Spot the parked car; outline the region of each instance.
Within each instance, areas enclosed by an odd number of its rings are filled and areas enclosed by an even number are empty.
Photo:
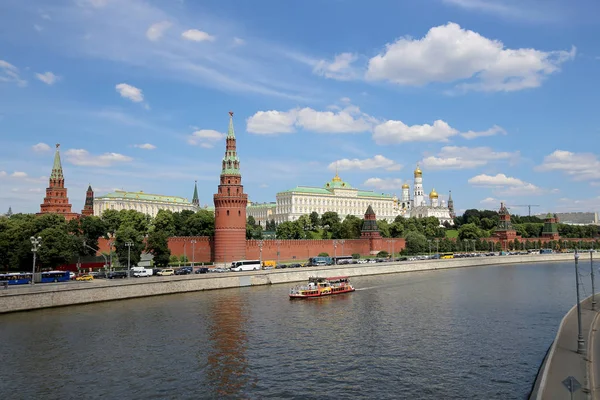
[[[91,275],[89,274],[86,274],[76,277],[77,282],[78,281],[89,281],[94,279],[95,278]]]
[[[157,275],[162,276],[168,276],[175,275],[175,273],[174,269],[170,268],[166,269],[164,269],[158,272]]]
[[[195,272],[196,274],[200,274],[207,273],[209,272],[209,268],[207,267],[202,267],[198,268]]]
[[[181,268],[180,268],[175,271],[175,275],[184,275],[191,274],[192,272],[192,268],[190,267],[183,267]]]
[[[122,278],[127,278],[127,272],[125,271],[113,271],[108,274],[108,279],[114,279],[119,278],[124,279]]]
[[[133,271],[133,276],[136,277],[147,277],[152,276],[152,270],[146,269],[139,269]]]

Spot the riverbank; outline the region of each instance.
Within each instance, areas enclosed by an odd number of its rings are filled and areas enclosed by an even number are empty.
[[[370,264],[355,264],[347,265],[231,273],[218,273],[165,277],[134,278],[122,280],[110,280],[100,279],[92,281],[80,282],[38,284],[33,286],[15,287],[0,290],[0,313],[4,313],[117,300],[198,291],[306,281],[311,276],[346,276],[350,277],[434,270],[522,263],[573,261],[573,254],[545,254],[538,255],[480,257],[470,258]]]

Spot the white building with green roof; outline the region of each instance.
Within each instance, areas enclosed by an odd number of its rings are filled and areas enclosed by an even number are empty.
[[[252,215],[258,223],[264,226],[267,220],[274,219],[277,224],[287,221],[295,221],[301,216],[316,212],[321,215],[329,211],[336,212],[342,220],[348,215],[353,215],[362,218],[367,208],[371,205],[378,219],[392,222],[398,214],[398,200],[396,196],[378,192],[356,189],[344,181],[336,174],[334,178],[322,187],[299,186],[276,194],[276,203],[253,204],[247,208],[247,215]]]
[[[185,210],[197,211],[199,207],[186,199],[186,198],[174,196],[168,196],[146,193],[142,191],[136,192],[129,192],[117,190],[116,191],[105,195],[94,198],[94,215],[100,216],[104,211],[109,209],[118,211],[123,210],[136,210],[152,217],[156,216],[159,210],[170,210],[174,212],[179,212]]]

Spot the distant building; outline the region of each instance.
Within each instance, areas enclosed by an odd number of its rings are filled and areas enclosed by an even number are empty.
[[[155,218],[159,210],[169,210],[173,212],[179,212],[184,210],[197,211],[198,207],[182,197],[161,195],[145,193],[143,191],[135,192],[129,192],[118,190],[105,195],[94,198],[93,205],[93,215],[101,216],[105,210],[135,210]]]
[[[554,214],[558,220],[558,223],[566,224],[571,225],[597,225],[599,224],[597,212],[572,212],[568,213],[558,213]],[[536,216],[543,219],[547,216],[542,214]]]
[[[86,194],[86,198],[84,207],[82,211],[82,215],[85,216],[90,216],[94,215],[93,205],[94,201],[94,193],[92,189],[91,185],[89,185]]]

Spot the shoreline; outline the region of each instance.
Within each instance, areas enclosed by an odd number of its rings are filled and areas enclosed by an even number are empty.
[[[573,254],[557,254],[481,257],[439,260],[408,261],[372,264],[357,264],[317,267],[306,267],[293,269],[250,271],[162,277],[131,278],[123,280],[113,280],[101,279],[85,282],[51,283],[10,287],[6,289],[0,289],[0,314],[109,301],[191,292],[288,283],[306,281],[311,276],[346,276],[351,277],[459,268],[546,262],[563,262],[573,260]]]

